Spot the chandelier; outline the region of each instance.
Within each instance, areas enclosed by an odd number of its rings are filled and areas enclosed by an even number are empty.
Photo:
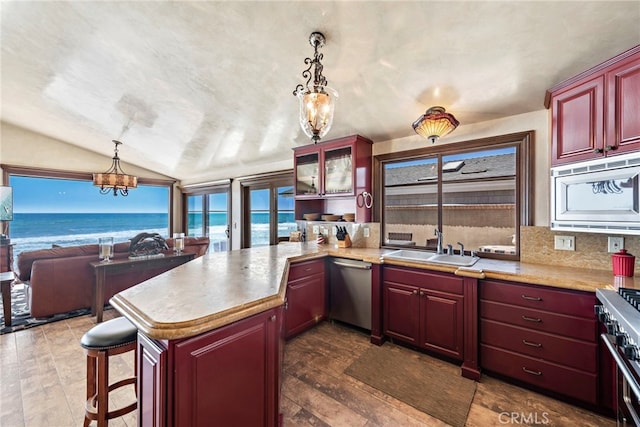
[[[120,165],[120,159],[118,155],[118,146],[123,143],[114,139],[113,142],[115,144],[114,155],[111,167],[105,173],[93,173],[93,184],[100,187],[100,194],[107,194],[112,191],[114,196],[118,196],[118,192],[123,196],[127,196],[129,188],[137,188],[137,177],[135,176],[125,174]]]
[[[458,120],[451,114],[445,112],[445,108],[439,106],[435,106],[426,110],[425,114],[418,118],[412,125],[415,132],[431,141],[433,144],[439,138],[444,136],[456,129],[459,124]]]
[[[322,75],[323,67],[321,63],[323,55],[317,50],[325,45],[325,36],[319,32],[313,32],[310,36],[309,41],[314,50],[314,55],[313,59],[308,57],[303,61],[310,66],[302,72],[302,76],[307,79],[305,86],[299,84],[292,93],[299,98],[300,106],[300,114],[299,118],[301,127],[305,134],[311,138],[315,144],[324,136],[325,136],[331,127],[334,115],[335,101],[339,94],[333,89],[327,86],[327,79]],[[313,79],[312,87],[309,85]]]

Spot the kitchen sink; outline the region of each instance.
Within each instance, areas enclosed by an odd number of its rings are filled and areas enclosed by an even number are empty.
[[[389,258],[405,260],[425,262],[435,255],[433,252],[429,252],[413,250],[397,250],[383,255],[382,258]]]
[[[466,267],[474,265],[479,259],[478,257],[465,255],[463,256],[459,255],[437,254],[430,252],[411,250],[398,250],[396,251],[390,252],[383,255],[382,258],[386,258],[416,262],[432,263]]]
[[[468,267],[474,265],[479,259],[478,257],[465,255],[462,256],[460,255],[436,254],[427,260],[428,262],[460,266]]]

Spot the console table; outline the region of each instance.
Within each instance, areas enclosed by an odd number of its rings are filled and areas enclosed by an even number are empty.
[[[11,326],[12,322],[11,299],[11,284],[15,278],[13,271],[9,271],[5,272],[0,272],[0,286],[3,303],[3,307],[4,323],[5,326]]]
[[[108,262],[91,262],[90,264],[94,269],[96,278],[93,293],[92,309],[91,314],[96,316],[96,323],[100,323],[103,319],[104,299],[105,284],[108,277],[133,271],[141,271],[166,267],[176,267],[194,259],[195,253],[183,253],[179,255],[166,255],[162,257],[157,257],[134,259],[113,259]]]
[[[13,244],[9,243],[0,243],[0,272],[13,271],[12,263],[13,265]]]

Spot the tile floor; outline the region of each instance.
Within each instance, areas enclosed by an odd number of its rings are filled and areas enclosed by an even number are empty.
[[[281,405],[285,426],[442,426],[446,424],[344,374],[344,369],[370,345],[367,336],[350,328],[325,322],[287,343],[285,351]],[[85,389],[85,358],[78,343],[83,333],[94,325],[94,320],[86,315],[10,334],[0,336],[0,427],[82,426]],[[591,426],[615,426],[615,422],[587,411],[506,383],[484,375],[479,383],[465,425],[478,427],[508,425]],[[123,378],[133,372],[133,353],[114,357],[110,368],[112,379]],[[136,426],[136,418],[133,413],[110,422],[110,426]],[[133,395],[133,390],[125,390],[113,396],[114,404],[125,404]],[[442,369],[450,369],[455,373],[460,372],[457,366],[442,362]],[[107,310],[104,319],[114,318],[117,314],[115,310]],[[505,413],[514,413],[522,418],[511,419]]]

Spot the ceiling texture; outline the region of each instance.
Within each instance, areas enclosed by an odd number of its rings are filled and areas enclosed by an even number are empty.
[[[125,161],[188,183],[247,175],[247,171],[264,171],[293,159],[291,148],[311,143],[298,125],[298,102],[291,92],[303,81],[304,59],[314,55],[308,39],[312,31],[322,31],[328,40],[322,51],[325,78],[339,93],[333,126],[324,140],[358,133],[377,142],[415,135],[411,123],[432,105],[442,105],[464,125],[543,109],[544,94],[547,89],[640,43],[640,1],[467,2],[395,1],[286,1],[114,2],[73,1],[69,2],[1,1],[1,120],[110,157],[113,153],[112,139],[121,139],[120,157]]]

